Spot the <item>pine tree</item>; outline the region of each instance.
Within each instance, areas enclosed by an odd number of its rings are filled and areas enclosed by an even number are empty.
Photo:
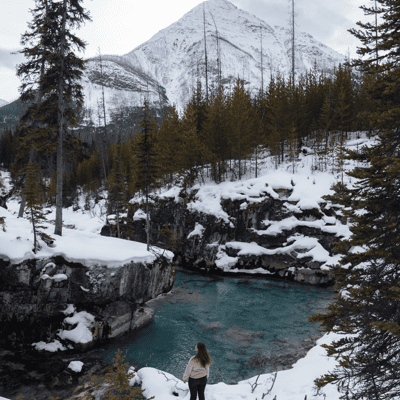
[[[146,210],[147,251],[150,247],[150,219],[148,203],[149,205],[149,195],[151,186],[155,184],[157,179],[159,176],[159,167],[157,153],[156,139],[157,125],[155,120],[151,114],[148,101],[144,101],[142,120],[140,124],[142,131],[135,135],[133,152],[134,160],[133,182],[134,190],[143,190],[145,196]]]
[[[337,249],[344,255],[339,264],[332,268],[339,293],[337,300],[329,307],[326,313],[313,316],[312,320],[321,321],[326,330],[350,335],[327,346],[327,353],[338,360],[338,367],[316,380],[317,387],[321,388],[328,383],[336,383],[347,400],[370,399],[394,399],[400,396],[399,376],[400,362],[400,215],[399,211],[400,193],[400,161],[399,157],[400,139],[400,70],[397,65],[399,60],[397,43],[400,38],[400,5],[399,1],[379,0],[380,5],[381,23],[377,25],[359,23],[362,31],[351,31],[362,40],[363,46],[358,53],[369,57],[354,62],[364,72],[375,76],[374,83],[370,85],[371,96],[374,100],[376,107],[370,114],[372,128],[378,132],[378,144],[370,148],[363,147],[360,152],[350,151],[347,158],[366,162],[368,166],[355,168],[349,175],[357,179],[352,189],[336,191],[336,198],[346,207],[345,214],[351,224],[352,237],[342,242]],[[363,8],[368,13],[375,13],[375,9]]]
[[[200,83],[191,100],[186,107],[181,122],[181,136],[183,144],[182,153],[180,156],[180,160],[184,174],[184,187],[193,185],[199,174],[203,174],[204,166],[211,161],[211,154],[206,144],[207,140],[207,134],[204,128],[207,116],[207,106],[202,96],[201,89]],[[201,175],[203,181],[205,176]]]
[[[226,164],[231,152],[229,144],[229,118],[227,100],[227,98],[221,89],[216,92],[212,92],[210,96],[206,121],[204,126],[204,130],[206,133],[205,141],[212,166],[212,177],[215,182],[221,182],[226,171]]]
[[[29,217],[31,219],[34,237],[34,242],[33,253],[40,249],[40,247],[38,240],[38,234],[47,241],[52,241],[53,239],[40,230],[47,228],[42,224],[46,219],[43,210],[43,203],[45,202],[44,189],[41,179],[41,175],[39,170],[33,163],[29,163],[25,168],[26,182],[23,192]]]
[[[318,149],[318,155],[320,162],[322,172],[323,171],[328,169],[328,153],[330,148],[329,143],[329,138],[332,120],[333,111],[332,111],[329,98],[330,97],[326,96],[323,104],[320,116],[318,123],[318,139],[319,144]]]
[[[255,110],[253,109],[249,93],[245,90],[243,80],[237,79],[232,96],[229,100],[229,111],[230,133],[229,137],[230,141],[230,146],[235,157],[238,162],[238,179],[240,180],[244,171],[243,165],[244,161],[255,145],[255,136],[257,131]]]
[[[124,209],[126,194],[126,186],[122,172],[121,153],[121,140],[119,136],[113,158],[113,166],[109,175],[108,180],[108,199],[111,206],[112,212],[116,214],[117,236],[121,239],[121,231],[120,226],[121,214],[123,213]]]
[[[41,127],[32,132],[34,139],[45,138],[40,142],[57,148],[57,185],[55,234],[62,235],[62,227],[63,149],[63,143],[67,135],[67,127],[76,125],[78,120],[77,110],[83,106],[83,98],[82,87],[79,82],[84,68],[84,61],[75,55],[74,48],[81,50],[85,48],[85,43],[72,33],[72,29],[78,27],[90,18],[81,5],[82,0],[64,0],[57,2],[46,0],[36,0],[37,6],[34,13],[33,23],[29,24],[30,31],[23,35],[22,42],[24,48],[20,51],[30,60],[18,66],[17,74],[24,79],[21,88],[21,100],[26,101],[33,100],[39,95],[41,100],[36,106],[31,108],[32,119],[41,120]]]
[[[183,150],[183,145],[181,135],[181,125],[178,114],[175,107],[172,107],[163,119],[157,134],[157,152],[159,155],[160,173],[165,177],[166,183],[171,184],[173,183],[173,177],[174,173],[180,172],[183,166],[182,165],[180,157]]]
[[[297,162],[298,154],[298,147],[297,140],[298,142],[298,137],[294,123],[292,123],[292,127],[289,132],[287,139],[288,148],[289,152],[288,157],[289,155],[288,160],[292,165],[291,165],[293,175],[296,171]]]
[[[289,95],[288,85],[282,77],[279,76],[275,79],[271,79],[267,94],[268,109],[267,118],[267,129],[269,133],[267,140],[271,151],[271,155],[275,155],[276,165],[276,168],[279,163],[284,161],[284,143],[291,125],[289,125],[288,117]]]
[[[84,399],[87,400],[94,400],[93,392],[99,390],[103,385],[107,385],[107,390],[103,397],[107,400],[128,400],[145,398],[143,395],[144,390],[137,387],[133,387],[129,385],[130,380],[136,375],[132,372],[126,371],[130,364],[124,362],[126,356],[122,356],[122,352],[119,348],[113,360],[114,364],[110,369],[110,370],[100,377],[94,376],[91,377],[91,383],[95,385],[86,392]],[[148,399],[149,400],[154,399],[154,396]]]

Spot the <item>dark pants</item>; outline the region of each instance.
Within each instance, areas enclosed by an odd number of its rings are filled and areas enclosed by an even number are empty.
[[[191,397],[190,395],[190,400],[196,400],[198,392],[199,400],[205,400],[204,393],[207,381],[207,376],[198,379],[194,379],[189,377],[188,384],[189,382],[189,386]]]

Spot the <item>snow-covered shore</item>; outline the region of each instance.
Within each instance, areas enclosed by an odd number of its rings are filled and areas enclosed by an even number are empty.
[[[291,369],[277,372],[275,383],[271,389],[275,374],[264,374],[240,381],[235,385],[228,385],[222,382],[207,385],[205,395],[207,400],[258,400],[262,398],[268,400],[298,400],[309,399],[322,400],[326,398],[330,400],[339,400],[340,394],[337,390],[335,385],[330,384],[317,396],[313,380],[334,369],[336,362],[333,357],[327,357],[326,351],[321,345],[330,343],[334,340],[338,340],[341,336],[333,333],[325,335],[317,341],[317,345],[310,350],[305,357],[297,361]],[[154,396],[156,400],[170,400],[177,399],[188,400],[190,396],[188,386],[180,378],[154,368],[146,367],[138,370],[131,382],[132,385],[138,382],[145,391],[143,394],[148,398]]]

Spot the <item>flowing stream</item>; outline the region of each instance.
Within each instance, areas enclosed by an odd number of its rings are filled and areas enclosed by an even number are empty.
[[[333,288],[322,288],[249,277],[218,278],[177,271],[173,291],[149,302],[149,306],[155,308],[154,322],[137,333],[126,335],[100,350],[106,362],[110,362],[119,347],[127,354],[126,361],[135,366],[140,359],[142,366],[153,367],[170,373],[181,379],[189,358],[195,354],[194,347],[199,340],[205,343],[214,362],[210,370],[209,384],[223,381],[227,383],[249,378],[261,371],[288,368],[312,346],[314,338],[320,336],[319,324],[307,322],[307,317],[317,312],[322,312],[334,298]]]

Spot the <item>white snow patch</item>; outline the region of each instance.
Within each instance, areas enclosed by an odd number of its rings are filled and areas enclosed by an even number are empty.
[[[218,250],[215,263],[216,267],[221,269],[225,271],[230,271],[230,268],[234,266],[238,261],[238,257],[231,257],[226,254],[225,250],[225,246],[221,245]]]
[[[62,339],[67,339],[76,343],[87,343],[93,341],[93,336],[90,330],[95,319],[95,317],[85,311],[78,312],[80,313],[76,313],[71,317],[64,318],[64,322],[68,324],[73,325],[78,324],[75,328],[71,330],[61,330],[57,335]]]
[[[37,349],[35,350],[43,350],[51,352],[63,351],[67,350],[67,348],[63,346],[59,340],[54,340],[54,341],[50,343],[46,343],[42,341],[35,343],[31,344]]]
[[[74,313],[76,309],[75,308],[73,304],[68,304],[66,309],[62,311],[65,315],[69,315]]]
[[[205,229],[201,224],[196,222],[195,227],[193,231],[189,233],[187,237],[188,239],[194,236],[197,236],[202,237]]]
[[[142,210],[139,208],[135,213],[133,217],[134,222],[135,221],[143,219],[144,219],[148,218],[146,217],[146,213]]]
[[[71,361],[67,367],[73,371],[77,372],[81,372],[82,368],[84,364],[83,362],[79,361]]]
[[[325,224],[334,225],[336,224],[336,218],[334,217],[329,217],[324,215],[322,219],[324,220]]]

